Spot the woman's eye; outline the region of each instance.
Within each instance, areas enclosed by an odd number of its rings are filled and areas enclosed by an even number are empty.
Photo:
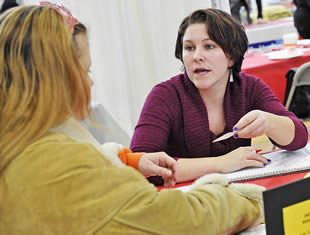
[[[209,44],[204,47],[207,49],[212,49],[216,47],[213,45],[209,45]]]
[[[192,51],[193,49],[193,47],[191,46],[186,46],[183,48],[187,51]]]

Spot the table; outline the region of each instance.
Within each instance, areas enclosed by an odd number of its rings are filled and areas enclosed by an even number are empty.
[[[280,186],[285,184],[290,183],[303,178],[309,172],[300,172],[291,174],[276,176],[265,178],[253,180],[245,181],[239,183],[251,183],[263,186],[267,189],[269,189]],[[180,183],[175,186],[176,187],[180,187],[189,185],[193,184],[193,181],[191,182]],[[161,190],[165,187],[161,186],[157,187],[159,192]]]
[[[292,16],[288,18],[284,18],[274,21],[270,21],[263,24],[255,24],[246,26],[245,30],[250,44],[258,43],[267,41],[276,40],[282,39],[283,35],[289,33],[297,33],[297,31],[294,25],[294,21]]]
[[[242,67],[242,71],[244,71],[249,74],[253,75],[261,79],[272,89],[275,94],[280,100],[283,104],[284,101],[286,85],[286,80],[285,76],[289,69],[300,66],[306,62],[310,61],[310,50],[304,50],[302,56],[297,57],[288,59],[270,60],[267,56],[262,53],[255,53],[254,55],[245,57]]]

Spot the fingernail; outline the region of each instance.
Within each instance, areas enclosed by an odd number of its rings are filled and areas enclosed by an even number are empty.
[[[238,138],[238,134],[234,134],[234,137],[237,138]]]
[[[266,166],[265,162],[264,165],[265,166]]]
[[[266,160],[269,162],[271,162],[271,160],[269,159]]]
[[[236,131],[239,129],[236,127],[234,127],[233,130]]]
[[[254,152],[258,153],[262,151],[262,149],[258,149]]]

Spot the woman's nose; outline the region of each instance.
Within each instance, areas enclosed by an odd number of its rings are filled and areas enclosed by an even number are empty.
[[[198,48],[195,50],[194,56],[194,60],[199,61],[203,61],[204,60],[204,56],[202,50]]]
[[[90,78],[88,78],[89,85],[91,88],[94,84],[93,80]]]

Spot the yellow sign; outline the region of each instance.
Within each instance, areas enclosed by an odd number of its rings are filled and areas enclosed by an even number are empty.
[[[284,229],[285,235],[310,235],[310,200],[307,200],[302,202],[283,208],[283,217]]]

